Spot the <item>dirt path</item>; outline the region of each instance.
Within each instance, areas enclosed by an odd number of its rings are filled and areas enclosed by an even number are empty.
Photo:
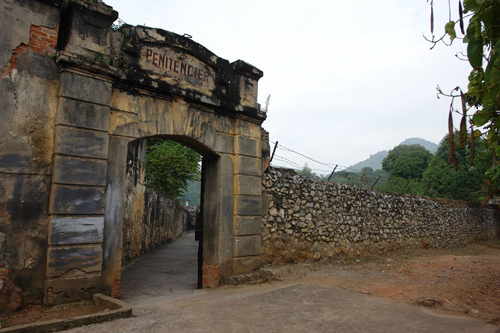
[[[437,312],[442,312],[449,315],[467,315],[481,320],[489,324],[500,325],[500,240],[460,248],[437,250],[413,250],[385,256],[377,256],[361,259],[351,259],[325,264],[297,264],[271,268],[286,280],[297,281],[353,290],[396,301],[428,307]]]
[[[203,290],[184,299],[151,302],[135,309],[136,317],[77,329],[73,332],[119,331],[128,332],[157,332],[161,331],[218,332],[222,324],[232,326],[228,331],[268,331],[279,332],[286,328],[290,331],[331,331],[334,327],[338,331],[361,332],[399,332],[404,323],[406,332],[500,332],[500,305],[500,240],[460,248],[439,250],[413,250],[385,256],[342,260],[330,263],[294,264],[264,267],[280,276],[283,281],[250,286],[226,286],[213,290]],[[79,315],[72,306],[60,306],[56,318],[65,318],[68,314]],[[442,316],[429,316],[421,309],[428,309],[435,313],[455,316],[458,322]],[[15,315],[35,319],[36,312],[24,311]],[[496,326],[489,326],[465,317],[471,317]]]

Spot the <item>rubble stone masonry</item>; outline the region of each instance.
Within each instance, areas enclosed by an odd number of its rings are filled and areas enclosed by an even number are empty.
[[[472,203],[398,195],[370,190],[354,186],[327,182],[300,176],[291,170],[269,168],[263,178],[264,195],[262,200],[267,202],[263,210],[262,229],[261,260],[264,262],[277,263],[296,261],[302,262],[311,260],[322,261],[332,258],[345,257],[357,257],[411,248],[443,248],[460,246],[497,237],[499,228],[499,214],[497,209],[480,209],[478,205]]]

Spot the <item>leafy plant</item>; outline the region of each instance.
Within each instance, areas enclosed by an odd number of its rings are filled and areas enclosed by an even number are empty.
[[[311,178],[316,178],[317,176],[308,165],[309,164],[305,163],[303,168],[300,170],[298,172],[299,175]]]
[[[428,195],[435,197],[469,201],[476,201],[484,197],[481,193],[482,187],[487,177],[485,174],[491,165],[492,153],[489,149],[485,141],[480,139],[474,142],[475,147],[472,150],[472,144],[469,139],[465,148],[460,150],[457,156],[458,170],[455,170],[453,166],[447,163],[450,149],[449,137],[447,134],[442,140],[437,152],[432,159],[428,168],[424,173],[422,183],[429,188]],[[474,150],[476,155],[473,167],[470,164],[470,154]],[[459,141],[458,136],[455,136],[455,141]]]
[[[458,112],[463,116],[458,130],[459,140],[459,149],[465,149],[467,138],[472,142],[470,158],[470,165],[474,159],[474,141],[481,136],[493,152],[493,161],[491,169],[486,174],[488,178],[487,185],[488,194],[483,202],[484,205],[491,196],[500,192],[500,177],[495,177],[498,164],[496,157],[500,154],[500,143],[499,139],[500,123],[500,0],[470,0],[458,1],[458,15],[456,20],[451,19],[452,7],[449,8],[449,19],[445,26],[444,33],[439,39],[434,36],[434,23],[433,0],[427,0],[431,6],[431,28],[432,38],[427,40],[434,44],[432,49],[439,41],[449,45],[444,37],[448,36],[450,45],[455,39],[462,39],[467,45],[467,59],[472,68],[466,93],[459,87],[454,88],[451,93],[445,94],[438,85],[438,94],[451,97],[449,116],[450,163],[453,162],[455,170],[459,170],[454,136],[455,130],[453,123],[452,112]],[[460,101],[460,112],[454,106],[455,98]],[[456,31],[457,25],[463,38],[459,38]]]
[[[187,189],[188,181],[192,181],[199,179],[200,171],[200,163],[201,159],[200,155],[193,150],[182,145],[174,141],[158,139],[148,139],[147,145],[146,166],[146,174],[148,185],[170,197],[175,198],[181,195]]]
[[[424,172],[427,168],[432,157],[432,154],[426,149],[420,145],[416,144],[417,145],[400,145],[389,151],[387,156],[382,163],[382,169],[385,171],[390,172],[391,176],[395,176],[406,179],[421,179]]]

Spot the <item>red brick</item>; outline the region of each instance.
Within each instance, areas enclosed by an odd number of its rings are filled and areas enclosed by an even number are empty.
[[[208,265],[205,263],[203,263],[202,274],[202,287],[204,288],[208,287],[209,288],[216,288],[219,286],[220,280],[220,270],[218,266],[212,266]]]
[[[32,32],[32,36],[48,37],[48,34],[47,34],[43,32]]]
[[[15,50],[16,53],[23,53],[27,50],[28,46],[24,44],[22,44],[18,46]]]

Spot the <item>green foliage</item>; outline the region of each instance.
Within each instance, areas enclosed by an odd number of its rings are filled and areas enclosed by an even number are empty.
[[[364,188],[365,187],[369,184],[369,183],[372,177],[371,176],[373,173],[373,169],[370,167],[366,167],[362,169],[359,176],[359,179]]]
[[[385,171],[390,172],[390,175],[406,179],[421,179],[424,172],[429,164],[432,157],[431,153],[423,147],[419,145],[400,145],[391,150],[390,150],[387,156],[382,163],[382,169]]]
[[[187,183],[187,188],[186,190],[179,199],[182,200],[188,200],[190,206],[194,206],[198,207],[200,205],[201,185],[201,180],[202,179],[198,178],[194,180],[189,180]]]
[[[380,170],[373,171],[373,169],[369,167],[361,169],[361,172],[349,172],[344,170],[339,172],[334,173],[334,174],[330,180],[332,182],[344,184],[351,184],[366,188],[371,188],[375,183],[374,189],[380,189],[384,184],[389,176],[387,172]],[[328,176],[322,179],[326,181]]]
[[[416,195],[425,195],[426,192],[426,188],[422,181],[417,179],[409,179],[396,176],[390,175],[386,182],[382,185],[380,189],[386,191],[396,193],[402,193]]]
[[[470,165],[470,159],[472,143],[469,141],[464,149],[460,150],[457,155],[458,169],[456,172],[455,168],[447,163],[449,155],[450,147],[449,135],[446,135],[443,139],[439,148],[424,174],[422,183],[429,188],[428,194],[429,196],[469,201],[477,201],[483,196],[479,193],[486,178],[485,174],[491,164],[492,158],[492,153],[488,148],[485,140],[477,140],[474,144],[475,157],[473,166]]]
[[[192,181],[199,179],[201,158],[199,154],[192,150],[174,141],[158,139],[148,139],[146,161],[146,172],[148,185],[170,197],[175,198],[181,195],[187,189],[188,181]]]
[[[309,164],[305,163],[303,169],[299,170],[298,173],[299,175],[311,178],[315,178],[317,177],[316,173],[312,172],[312,169],[308,167],[308,165]]]
[[[422,177],[430,162],[433,155],[429,151],[419,144],[412,145],[400,145],[389,151],[388,156],[383,160],[382,169],[390,173],[386,182],[381,187],[382,190],[397,193],[407,193],[417,195],[425,195],[425,189],[421,182]]]
[[[480,134],[488,144],[491,150],[495,150],[496,155],[500,155],[499,133],[500,129],[500,0],[464,0],[463,4],[458,0],[458,17],[457,21],[450,20],[445,26],[445,33],[441,38],[435,39],[434,35],[430,41],[435,44],[443,40],[444,36],[449,36],[452,41],[457,38],[455,28],[457,22],[463,35],[463,42],[467,44],[467,58],[472,68],[466,94],[458,87],[453,90],[460,93],[445,94],[438,88],[439,93],[452,98],[452,106],[450,112],[454,111],[453,102],[455,98],[460,98],[462,118],[459,137],[465,138],[468,132],[467,123],[471,119],[470,133],[476,132],[475,126],[480,128]],[[497,171],[489,170],[487,176],[491,177],[487,186],[490,190],[490,194],[500,193],[500,179],[495,177],[491,178]],[[449,135],[451,156],[457,170],[453,136],[454,127],[450,116]],[[434,18],[432,8],[433,0],[430,0],[431,6],[431,33],[433,29],[433,22]],[[496,168],[497,162],[493,163],[492,169]],[[463,28],[468,18],[468,27]],[[473,110],[472,115],[467,114],[469,110]],[[464,142],[461,142],[460,148],[464,148]]]
[[[445,27],[445,32],[450,36],[451,40],[454,40],[456,37],[455,26],[455,22],[453,21],[451,21],[447,23]]]

